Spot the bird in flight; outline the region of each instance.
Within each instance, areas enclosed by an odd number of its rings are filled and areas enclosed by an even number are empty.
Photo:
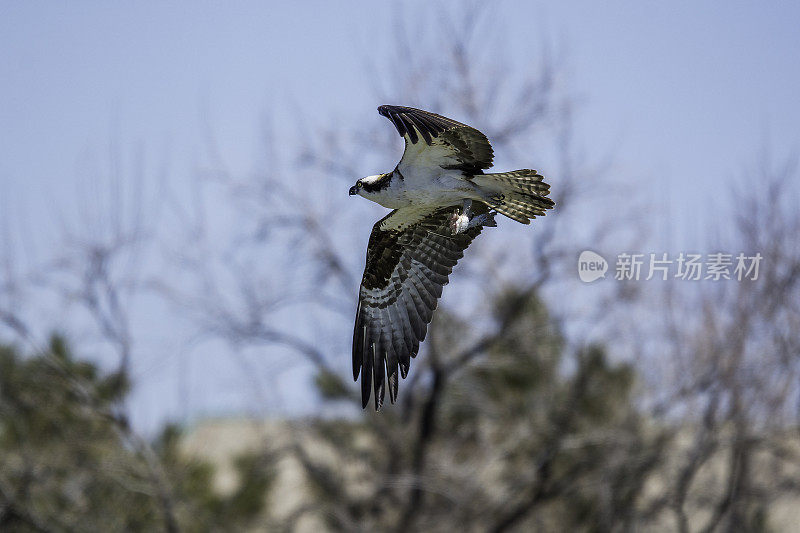
[[[500,173],[485,173],[493,164],[493,150],[486,136],[476,129],[441,115],[409,107],[382,105],[377,111],[392,122],[406,143],[402,158],[392,172],[360,178],[348,193],[361,196],[393,210],[374,225],[368,243],[365,268],[359,292],[352,349],[353,380],[361,378],[362,408],[366,407],[373,389],[375,410],[382,406],[388,377],[389,398],[393,404],[397,397],[399,376],[407,377],[411,358],[416,356],[449,275],[464,251],[484,227],[496,227],[495,214],[499,213],[524,224],[555,205],[548,197],[550,187],[535,170],[526,169]]]

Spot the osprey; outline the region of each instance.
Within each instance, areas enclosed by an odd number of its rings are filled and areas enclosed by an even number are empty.
[[[361,196],[393,210],[374,225],[368,243],[365,268],[360,288],[353,339],[352,360],[354,381],[361,375],[362,408],[366,407],[373,388],[376,411],[383,405],[387,374],[391,403],[397,398],[399,376],[407,377],[411,358],[416,356],[449,275],[464,251],[483,228],[496,226],[494,217],[497,212],[525,224],[555,205],[548,197],[550,187],[536,171],[526,169],[500,173],[484,173],[492,166],[493,150],[485,135],[478,130],[444,116],[409,107],[384,105],[378,108],[378,113],[390,119],[405,142],[405,150],[400,161],[392,172],[360,178],[348,193]]]

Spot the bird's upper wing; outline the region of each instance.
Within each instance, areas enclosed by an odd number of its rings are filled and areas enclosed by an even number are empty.
[[[395,401],[398,385],[398,367],[403,379],[407,374],[411,358],[417,354],[420,343],[424,338],[438,300],[453,268],[471,242],[483,229],[479,225],[459,234],[452,234],[449,228],[449,218],[454,208],[424,208],[406,208],[393,211],[374,225],[368,244],[365,269],[360,289],[353,341],[353,374],[355,380],[361,374],[362,408],[369,402],[371,385],[374,385],[376,411],[382,405],[388,376],[390,400]],[[488,209],[485,204],[475,202],[472,209],[475,214],[487,213]]]
[[[492,167],[493,150],[486,136],[476,129],[441,115],[409,107],[383,105],[378,108],[379,113],[391,120],[405,141],[405,151],[398,166],[402,174],[409,173],[409,167],[435,167],[460,169],[473,174],[482,174],[483,170]]]

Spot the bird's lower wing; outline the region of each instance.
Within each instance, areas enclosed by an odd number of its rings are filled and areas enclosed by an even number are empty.
[[[382,406],[388,374],[390,401],[395,402],[398,386],[398,369],[403,378],[407,375],[411,358],[417,354],[420,343],[424,338],[439,298],[453,268],[471,242],[482,230],[481,225],[453,235],[449,228],[449,219],[455,207],[446,207],[424,213],[403,209],[393,211],[374,226],[369,240],[365,269],[360,289],[353,341],[353,374],[356,381],[361,374],[362,407],[365,407],[374,388],[376,410]],[[488,211],[487,205],[475,203],[472,210],[477,215]]]

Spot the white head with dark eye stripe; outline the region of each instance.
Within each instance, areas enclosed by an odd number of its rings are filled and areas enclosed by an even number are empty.
[[[354,186],[350,188],[349,193],[351,195],[359,195],[368,198],[372,194],[378,193],[388,187],[392,177],[391,171],[390,173],[368,176],[358,180]]]

